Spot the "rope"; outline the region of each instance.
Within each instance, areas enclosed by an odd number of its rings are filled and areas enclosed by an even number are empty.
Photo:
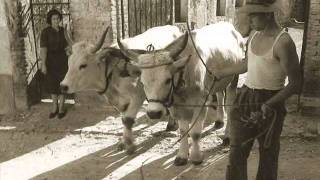
[[[270,125],[270,126],[260,133],[253,137],[241,143],[241,146],[244,146],[250,142],[254,141],[255,139],[260,137],[265,134],[266,134],[266,136],[264,142],[263,147],[267,149],[268,148],[271,146],[271,142],[273,134],[273,131],[274,125],[277,119],[277,113],[274,109],[270,109],[273,111],[273,116],[272,121]]]
[[[237,106],[242,106],[257,105],[261,105],[264,103],[253,103],[249,104],[232,104],[216,105],[194,105],[190,104],[192,105],[184,104],[174,104],[171,106],[176,106],[180,107],[178,106],[185,107],[203,107],[201,106],[210,107],[219,107],[224,106],[222,107],[228,106],[226,107]]]
[[[201,56],[197,48],[196,47],[195,43],[192,36],[190,27],[188,22],[186,23],[187,25],[187,29],[191,40],[195,50],[202,63],[206,69],[206,70],[209,74],[209,75],[213,76],[214,80],[218,80],[216,76],[214,76],[212,72],[209,70]]]

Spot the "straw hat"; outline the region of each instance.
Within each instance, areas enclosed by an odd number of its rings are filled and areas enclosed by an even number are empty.
[[[269,13],[276,12],[280,11],[280,9],[278,5],[277,1],[259,0],[254,0],[248,1],[249,0],[245,1],[243,6],[239,8],[237,12],[241,14],[242,13],[248,14],[253,13]]]
[[[279,25],[284,26],[290,21],[292,11],[294,7],[294,0],[243,0],[243,5],[237,9],[238,16],[239,15],[243,14],[258,13],[275,13],[276,20]]]

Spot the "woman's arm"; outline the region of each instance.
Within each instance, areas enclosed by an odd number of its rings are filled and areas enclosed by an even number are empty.
[[[44,74],[48,73],[47,72],[46,62],[47,60],[47,54],[48,48],[47,50],[48,44],[48,37],[47,30],[45,29],[43,30],[42,30],[40,38],[40,52],[41,68],[41,72]]]
[[[41,47],[40,50],[41,67],[41,72],[44,74],[48,73],[47,72],[46,62],[47,58],[47,48],[45,47]]]

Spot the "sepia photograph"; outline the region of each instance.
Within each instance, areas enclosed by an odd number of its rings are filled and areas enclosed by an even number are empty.
[[[320,180],[320,0],[0,0],[0,180]]]

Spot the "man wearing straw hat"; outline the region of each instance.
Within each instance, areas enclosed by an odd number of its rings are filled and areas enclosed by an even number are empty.
[[[250,19],[250,25],[252,30],[249,36],[246,56],[246,60],[240,65],[221,70],[216,70],[215,75],[219,78],[235,74],[239,74],[247,72],[247,78],[243,86],[237,93],[237,98],[232,109],[230,125],[230,142],[229,163],[227,167],[226,180],[247,180],[247,159],[250,153],[254,140],[257,139],[259,143],[259,165],[256,180],[277,180],[278,160],[280,145],[280,136],[286,111],[284,105],[284,101],[293,94],[299,92],[301,84],[301,77],[299,63],[295,45],[289,34],[280,27],[276,21],[275,17],[275,13],[280,10],[275,3],[270,3],[256,0],[252,2],[247,1],[245,5],[238,9],[238,13],[244,13],[248,15]],[[285,80],[288,76],[288,84],[285,86]]]

